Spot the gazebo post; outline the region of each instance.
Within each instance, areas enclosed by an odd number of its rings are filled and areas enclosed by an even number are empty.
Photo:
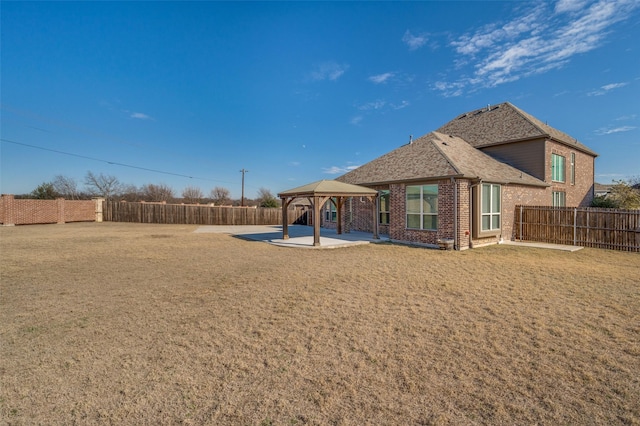
[[[342,197],[336,197],[337,222],[336,232],[338,235],[342,234],[342,209],[344,198]]]
[[[288,230],[288,211],[287,213],[289,203],[288,201],[288,197],[281,197],[282,213],[282,221],[283,239],[285,240],[289,239]]]
[[[314,237],[313,246],[320,246],[320,197],[314,194],[313,201],[313,219]]]
[[[373,216],[373,238],[375,239],[379,239],[379,224],[377,204],[377,196],[378,195],[370,197],[370,198],[373,208],[372,206]]]

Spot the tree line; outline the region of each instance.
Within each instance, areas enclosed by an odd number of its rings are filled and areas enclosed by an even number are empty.
[[[46,199],[55,199],[61,197],[71,200],[90,199],[94,197],[101,197],[111,201],[184,203],[189,204],[203,204],[213,203],[219,206],[238,206],[242,204],[246,206],[273,207],[279,207],[279,202],[268,188],[259,188],[256,199],[232,199],[230,191],[226,187],[214,186],[206,196],[200,188],[193,186],[188,186],[182,190],[179,197],[169,185],[149,183],[139,187],[121,182],[117,177],[112,175],[98,174],[88,171],[84,178],[82,188],[76,179],[62,175],[55,176],[53,180],[38,185],[31,193],[15,196],[19,198]]]

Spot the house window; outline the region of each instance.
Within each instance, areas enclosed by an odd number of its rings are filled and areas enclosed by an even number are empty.
[[[566,193],[563,191],[553,191],[552,196],[553,197],[552,204],[553,207],[565,207],[566,205]]]
[[[385,225],[389,224],[390,210],[390,190],[381,190],[379,193],[379,223]]]
[[[500,185],[494,184],[482,184],[481,193],[481,231],[492,231],[500,229],[501,203],[501,189]]]
[[[552,181],[559,182],[565,182],[565,157],[556,154],[552,154]]]
[[[407,228],[414,229],[437,230],[438,220],[438,184],[432,185],[406,186]]]
[[[336,207],[334,203],[336,201],[335,198],[330,199],[332,200],[327,201],[326,206],[327,206],[325,212],[325,220],[328,222],[336,222],[337,220],[337,214]]]
[[[570,158],[570,179],[571,185],[575,185],[575,153],[572,152]]]

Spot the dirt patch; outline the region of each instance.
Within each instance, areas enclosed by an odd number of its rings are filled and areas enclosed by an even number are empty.
[[[0,308],[0,418],[6,424],[254,424],[258,425],[351,424],[640,424],[640,254],[588,249],[573,253],[508,246],[493,246],[462,252],[448,252],[385,244],[366,245],[336,250],[297,250],[237,239],[225,234],[194,234],[195,226],[84,223],[74,224],[0,228],[1,303]]]

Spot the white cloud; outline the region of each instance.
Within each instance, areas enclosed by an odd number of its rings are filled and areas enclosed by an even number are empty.
[[[387,82],[386,81],[394,76],[394,72],[389,72],[381,74],[368,77],[368,80],[376,84],[379,84]]]
[[[316,67],[316,69],[311,72],[311,79],[316,81],[327,80],[335,81],[339,78],[348,70],[349,66],[348,64],[339,64],[334,61],[329,61],[321,64]]]
[[[411,102],[404,100],[400,103],[398,104],[391,104],[390,106],[395,110],[397,110],[402,109],[409,106]]]
[[[601,46],[613,25],[627,18],[632,10],[640,6],[636,0],[602,0],[592,1],[580,0],[570,1],[566,0],[557,4],[554,15],[547,2],[536,2],[513,20],[506,23],[497,22],[482,28],[473,33],[461,36],[450,44],[460,56],[453,61],[457,64],[472,66],[470,76],[461,77],[456,80],[436,82],[434,89],[440,91],[446,96],[458,96],[467,91],[471,91],[484,87],[492,87],[532,75],[546,72],[562,67],[576,55],[590,51]]]
[[[322,168],[324,174],[343,174],[355,169],[359,167],[358,165],[351,165],[349,166],[340,167],[336,166],[332,166],[327,168]]]
[[[600,96],[605,94],[611,90],[623,87],[627,85],[629,83],[611,83],[613,84],[608,84],[603,86],[599,89],[591,92],[586,95],[590,96]]]
[[[378,100],[370,102],[369,102],[356,107],[360,110],[366,111],[369,110],[378,110],[382,108],[386,105],[386,101],[382,100]]]
[[[361,124],[359,123],[363,120],[363,116],[362,115],[358,115],[358,116],[353,117],[350,121],[351,124],[356,125]]]
[[[570,12],[574,12],[581,9],[585,4],[587,0],[559,0],[556,4],[555,8],[555,12],[558,13]]]
[[[290,163],[289,161],[289,165],[296,167],[300,166],[301,163],[297,161],[291,161]]]
[[[403,34],[402,40],[409,48],[409,50],[415,50],[421,47],[428,42],[428,37],[424,34],[418,35],[414,35],[408,30]]]
[[[617,121],[635,120],[637,116],[636,114],[632,114],[630,115],[622,116],[615,119]]]
[[[631,131],[636,129],[636,127],[632,126],[621,126],[621,127],[606,129],[608,128],[603,128],[596,130],[596,134],[601,135],[607,135],[615,133],[626,132]]]
[[[133,112],[130,114],[130,118],[132,118],[144,120],[152,120],[152,117],[146,114],[138,112]]]

